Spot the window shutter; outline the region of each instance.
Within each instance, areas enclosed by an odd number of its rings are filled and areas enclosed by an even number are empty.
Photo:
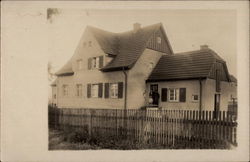
[[[90,98],[91,96],[91,84],[87,84],[87,97]]]
[[[167,90],[169,89],[165,88],[162,88],[161,96],[161,100],[162,102],[166,102],[167,100]]]
[[[89,58],[88,61],[88,70],[90,70],[92,65],[92,58]]]
[[[123,96],[123,82],[119,82],[118,85],[118,98],[122,98]]]
[[[98,97],[101,98],[102,98],[103,90],[103,84],[101,83],[99,83],[98,90]]]
[[[99,68],[102,68],[103,66],[103,56],[100,56],[99,59]]]
[[[179,101],[181,102],[185,102],[186,100],[186,88],[180,88],[180,94],[179,98],[180,96]]]
[[[105,92],[104,96],[105,98],[109,98],[109,83],[105,83]]]

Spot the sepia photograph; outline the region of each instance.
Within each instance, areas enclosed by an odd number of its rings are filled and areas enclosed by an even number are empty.
[[[49,51],[51,55],[48,65],[50,90],[51,94],[49,101],[49,150],[119,149],[123,150],[144,149],[234,149],[237,145],[237,114],[238,110],[237,101],[236,36],[236,12],[232,10],[79,10],[75,10],[55,8],[47,8],[48,29],[51,34]],[[118,19],[124,20],[117,24]],[[61,40],[67,35],[67,40]]]
[[[249,24],[249,1],[180,1],[72,1],[1,1],[1,105],[0,160],[5,162],[79,162],[163,162],[171,161],[208,162],[217,161],[228,162],[249,161]]]

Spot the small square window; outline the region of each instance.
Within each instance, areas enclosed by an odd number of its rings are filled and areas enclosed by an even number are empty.
[[[157,37],[157,43],[160,44],[161,44],[161,37]]]
[[[198,101],[199,100],[199,96],[197,95],[192,95],[192,101]]]

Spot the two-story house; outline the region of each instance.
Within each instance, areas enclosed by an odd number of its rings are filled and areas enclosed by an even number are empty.
[[[57,78],[52,85],[52,89],[53,103],[60,108],[91,108],[136,109],[147,106],[150,107],[159,107],[167,109],[220,110],[227,110],[228,103],[232,95],[236,96],[236,85],[232,83],[225,61],[216,54],[213,50],[209,49],[206,45],[202,46],[200,50],[177,54],[174,54],[162,24],[161,23],[143,27],[139,23],[135,23],[131,31],[120,33],[114,33],[88,26],[82,36],[72,58],[56,73]]]

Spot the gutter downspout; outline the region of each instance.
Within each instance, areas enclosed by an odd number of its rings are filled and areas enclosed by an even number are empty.
[[[200,89],[199,87],[200,91],[200,95],[199,106],[199,110],[202,111],[202,80],[200,78],[199,81]]]
[[[123,71],[125,78],[125,85],[124,100],[124,130],[125,128],[124,134],[126,138],[127,136],[127,78],[128,80],[127,74],[124,69],[124,66],[122,70]]]
[[[125,78],[125,88],[124,101],[124,110],[127,110],[127,78],[128,80],[127,74],[124,69],[124,68],[123,66],[123,71]]]

